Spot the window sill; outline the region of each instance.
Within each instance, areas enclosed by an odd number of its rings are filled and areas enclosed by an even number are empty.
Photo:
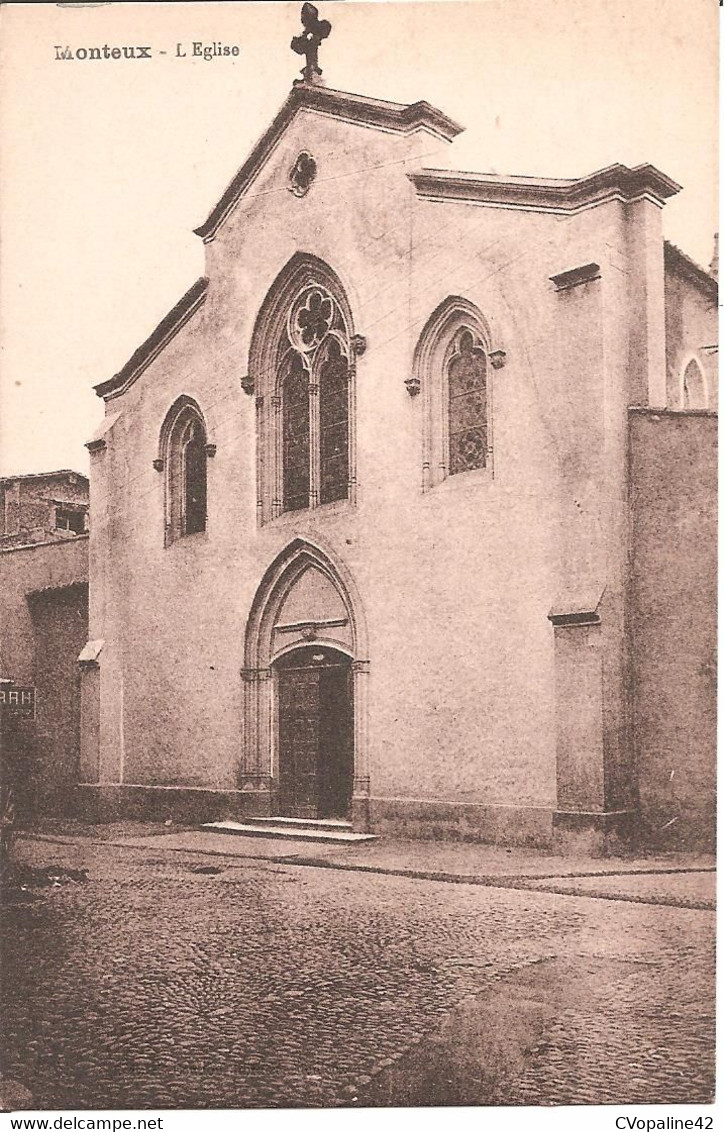
[[[465,488],[473,489],[487,485],[492,486],[494,481],[493,471],[491,467],[487,467],[448,475],[443,479],[429,486],[422,494],[427,496],[461,490]]]
[[[325,503],[314,507],[284,512],[277,517],[264,520],[261,525],[262,527],[287,526],[305,522],[313,522],[319,519],[337,515],[349,513],[355,510],[355,504],[348,498]]]
[[[197,532],[190,534],[180,535],[165,543],[164,549],[169,550],[178,546],[184,546],[197,545],[201,543],[205,543],[209,541],[208,529],[201,532]]]

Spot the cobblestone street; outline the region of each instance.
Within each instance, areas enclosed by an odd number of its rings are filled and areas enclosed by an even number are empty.
[[[431,880],[81,841],[74,845],[26,840],[18,844],[18,858],[34,865],[88,870],[87,883],[61,883],[5,910],[3,1000],[5,1043],[3,1074],[31,1090],[34,1108],[228,1108],[406,1104],[554,1104],[700,1102],[713,1100],[714,914],[709,910]]]

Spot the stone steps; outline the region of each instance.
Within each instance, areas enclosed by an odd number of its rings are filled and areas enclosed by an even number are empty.
[[[281,829],[306,829],[336,832],[352,832],[352,823],[346,819],[336,818],[315,819],[311,818],[298,818],[282,816],[273,816],[269,817],[255,817],[246,821],[250,824]]]
[[[354,832],[351,823],[340,819],[323,820],[276,817],[274,818],[256,818],[241,822],[232,820],[204,823],[201,827],[205,831],[251,837],[263,837],[298,841],[321,842],[357,843],[375,840],[375,835]]]

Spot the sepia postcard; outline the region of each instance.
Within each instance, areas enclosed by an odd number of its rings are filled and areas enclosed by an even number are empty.
[[[317,3],[0,3],[0,709],[3,942],[0,1105],[10,1128],[179,1130],[202,1118],[216,1128],[266,1116],[302,1122],[404,1119],[553,1129],[587,1122],[629,1132],[714,1130],[718,305],[718,9],[712,0],[322,0]]]

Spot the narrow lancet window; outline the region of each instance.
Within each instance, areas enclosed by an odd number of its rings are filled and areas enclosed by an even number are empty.
[[[321,478],[320,501],[324,503],[346,498],[348,489],[349,446],[348,363],[342,352],[340,343],[332,337],[327,345],[319,368],[320,452]]]
[[[487,428],[487,398],[486,375],[487,363],[485,351],[469,329],[463,328],[456,335],[453,352],[448,362],[447,371],[448,383],[449,473],[454,474],[485,467],[488,443]]]
[[[184,396],[178,400],[167,416],[162,430],[160,451],[156,466],[165,471],[165,541],[167,545],[185,536],[201,533],[207,529],[207,464],[209,447],[203,418],[195,402]]]
[[[490,324],[475,304],[461,296],[449,296],[430,315],[418,339],[413,360],[413,373],[405,382],[408,393],[414,396],[421,392],[423,413],[422,490],[427,491],[453,476],[468,472],[478,472],[477,479],[493,478],[493,375],[505,364],[505,352],[493,335]]]
[[[309,375],[299,354],[291,352],[285,361],[285,374],[282,385],[283,441],[283,503],[285,511],[294,511],[309,507],[310,473],[310,444]]]
[[[202,427],[197,419],[191,423],[183,452],[184,492],[184,534],[192,534],[204,531],[206,526],[206,461],[205,440]]]
[[[686,367],[683,377],[683,398],[683,408],[688,410],[697,409],[707,409],[708,403],[706,385],[703,372],[697,360],[692,358]]]

